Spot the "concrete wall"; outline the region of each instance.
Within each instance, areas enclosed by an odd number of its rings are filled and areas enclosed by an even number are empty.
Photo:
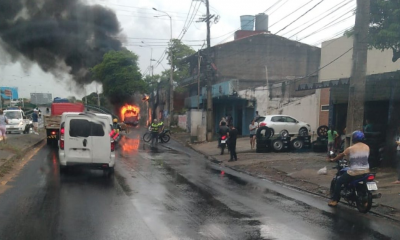
[[[260,34],[254,36],[231,42],[213,47],[214,55],[214,59],[217,69],[217,81],[220,82],[226,79],[239,79],[240,83],[245,85],[245,81],[251,81],[257,84],[252,86],[259,86],[265,84],[266,76],[265,65],[268,69],[268,77],[270,82],[288,80],[308,75],[317,70],[320,62],[320,48],[311,46],[271,34]]]
[[[353,46],[353,38],[344,36],[339,38],[322,43],[321,54],[321,62],[320,67],[330,64],[319,71],[319,82],[338,79],[341,78],[347,78],[351,76],[352,62],[352,57],[353,51],[351,50],[337,60],[333,62],[332,61],[337,58]],[[392,62],[392,50],[387,50],[383,51],[375,49],[368,49],[367,66],[367,75],[396,71],[400,70],[400,61]],[[329,100],[330,94],[329,89],[322,89],[317,91],[317,93],[320,97],[320,106],[329,104]],[[319,124],[324,125],[328,124],[329,111],[319,111]]]
[[[396,71],[400,69],[400,61],[393,63],[392,60],[392,50],[387,50],[383,51],[375,49],[368,50],[367,69],[367,75]],[[319,72],[319,81],[331,80],[350,77],[351,73],[352,65],[352,56],[353,52],[351,49],[350,51],[328,66],[323,69]],[[353,46],[353,38],[351,37],[349,38],[344,36],[339,38],[335,39],[322,43],[321,54],[321,62],[320,67],[324,66],[332,61],[348,50]]]
[[[318,98],[316,94],[312,94],[305,97],[297,98],[273,98],[269,99],[268,91],[266,87],[258,87],[258,88],[243,90],[238,92],[239,97],[252,101],[256,101],[256,109],[259,113],[259,115],[283,114],[292,116],[301,121],[308,122],[311,126],[313,132],[319,127],[317,114],[319,109],[319,103]]]
[[[201,110],[197,110],[193,109],[187,112],[191,115],[187,119],[191,121],[188,124],[189,129],[188,130],[190,131],[190,135],[193,137],[197,137],[197,127],[200,125],[204,125],[203,122],[203,111]]]

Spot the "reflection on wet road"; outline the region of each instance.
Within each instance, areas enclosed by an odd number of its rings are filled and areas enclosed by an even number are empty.
[[[326,206],[326,200],[311,196],[271,183],[245,176],[238,177],[232,171],[207,164],[203,157],[189,149],[183,147],[172,140],[167,144],[159,144],[157,148],[152,148],[140,140],[144,130],[135,129],[126,137],[122,138],[117,150],[118,158],[115,178],[107,179],[101,171],[75,169],[64,175],[59,175],[56,151],[47,147],[43,148],[32,158],[12,181],[7,183],[9,188],[0,195],[0,239],[203,239],[400,239],[398,224],[370,215],[359,214],[356,210],[343,207],[331,209]],[[269,184],[269,188],[264,188],[264,184]]]

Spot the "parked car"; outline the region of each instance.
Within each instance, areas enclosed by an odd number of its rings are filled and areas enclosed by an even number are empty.
[[[101,114],[65,112],[61,117],[59,148],[58,152],[60,165],[60,171],[63,172],[70,166],[80,166],[103,170],[109,177],[114,173],[115,157],[115,142],[110,136],[112,120],[111,115]]]
[[[294,135],[307,136],[311,132],[311,128],[310,125],[304,122],[299,121],[294,118],[290,116],[284,115],[266,115],[268,116],[259,117],[256,122],[259,122],[259,126],[266,126],[271,129],[271,137],[275,134],[281,134],[281,136]]]
[[[16,132],[21,134],[25,133],[29,133],[30,121],[25,115],[23,111],[18,109],[9,109],[4,111],[5,118],[6,116],[8,120],[8,124],[6,126],[6,132],[9,133]]]

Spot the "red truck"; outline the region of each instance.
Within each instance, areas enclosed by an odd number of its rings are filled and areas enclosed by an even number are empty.
[[[65,112],[84,112],[85,108],[83,104],[81,103],[52,103],[51,108],[51,114],[49,115],[44,115],[44,126],[46,130],[47,140],[47,144],[50,145],[54,145],[58,144],[59,136],[59,132],[61,121],[61,115]]]

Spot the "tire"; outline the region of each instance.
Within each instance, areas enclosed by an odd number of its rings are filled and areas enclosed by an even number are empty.
[[[287,130],[283,130],[280,132],[280,136],[283,138],[285,138],[289,137],[289,132]]]
[[[258,128],[256,134],[256,139],[259,140],[267,140],[273,135],[273,131],[272,129],[265,126],[261,126],[263,127]]]
[[[161,138],[163,139],[161,139],[163,143],[168,143],[170,139],[170,136],[166,134]]]
[[[145,142],[150,142],[151,138],[151,134],[148,132],[146,132],[143,136],[144,143]]]
[[[65,166],[60,165],[59,168],[60,174],[65,174],[68,172],[68,168],[69,167]]]
[[[372,205],[372,194],[368,191],[366,190],[366,186],[363,186],[364,189],[360,191],[358,191],[356,203],[356,206],[359,212],[362,213],[366,213],[371,209]]]
[[[53,142],[52,139],[47,138],[47,145],[51,146]]]
[[[318,126],[317,133],[319,137],[327,137],[327,131],[329,130],[328,126],[324,125],[323,125],[319,127]]]
[[[108,169],[104,169],[103,171],[106,177],[108,178],[112,178],[114,175],[114,167],[109,167]]]
[[[278,139],[276,141],[275,139],[272,143],[272,147],[275,151],[279,152],[282,151],[284,145],[282,141]]]
[[[308,132],[307,128],[303,127],[301,128],[300,128],[299,132],[299,136],[308,136]]]
[[[297,138],[296,138],[292,140],[291,143],[292,148],[296,150],[299,150],[303,148],[303,141],[301,139]]]
[[[223,155],[224,154],[225,144],[222,144],[221,147],[221,155]]]

